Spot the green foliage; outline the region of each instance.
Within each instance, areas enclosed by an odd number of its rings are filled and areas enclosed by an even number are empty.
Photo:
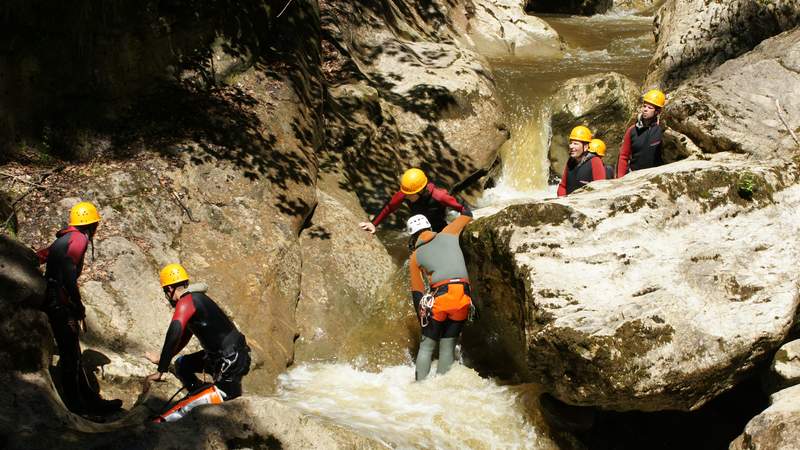
[[[740,175],[737,185],[737,192],[740,197],[747,200],[752,200],[753,196],[757,192],[758,188],[757,182],[758,180],[754,174],[750,172],[746,172]]]

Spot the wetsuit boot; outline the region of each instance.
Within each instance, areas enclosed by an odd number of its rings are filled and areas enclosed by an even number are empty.
[[[78,370],[78,384],[86,414],[99,415],[105,415],[113,413],[120,410],[122,406],[122,400],[116,399],[108,400],[104,399],[91,387],[86,374],[82,366]]]
[[[437,368],[437,374],[444,374],[450,369],[455,359],[455,349],[457,338],[442,338],[439,342],[439,356]]]
[[[416,380],[420,381],[425,379],[430,371],[433,353],[437,342],[433,339],[426,336],[422,336],[416,362]]]

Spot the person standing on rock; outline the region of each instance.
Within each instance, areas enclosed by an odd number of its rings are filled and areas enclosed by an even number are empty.
[[[186,346],[193,335],[197,336],[203,350],[178,357],[175,361],[175,372],[185,388],[191,393],[204,385],[195,374],[203,372],[212,376],[216,387],[223,392],[224,400],[231,400],[242,395],[241,379],[249,372],[251,360],[250,351],[244,336],[216,303],[205,294],[207,286],[201,283],[189,284],[189,275],[180,264],[169,264],[160,271],[160,284],[169,303],[175,309],[159,357],[149,352],[145,356],[148,360],[158,366],[157,372],[147,376],[144,382],[144,391],[149,388],[150,383],[163,380],[163,376],[168,370],[172,359]]]
[[[665,104],[665,95],[662,91],[653,89],[647,92],[642,98],[642,106],[637,122],[626,131],[621,148],[617,166],[617,179],[625,176],[628,172],[662,165],[662,140],[663,130],[659,122],[659,116]]]
[[[601,159],[594,154],[589,152],[589,146],[592,139],[592,133],[586,126],[576,126],[570,133],[569,153],[570,157],[565,167],[557,192],[559,197],[568,195],[577,189],[593,181],[606,179],[606,169]]]
[[[439,342],[439,360],[436,373],[442,374],[447,372],[454,361],[456,343],[468,317],[472,303],[467,269],[459,243],[459,237],[464,228],[472,219],[472,214],[467,210],[438,233],[434,232],[430,223],[424,215],[415,215],[408,220],[407,226],[411,239],[413,251],[410,257],[409,266],[412,299],[422,326],[422,334],[416,362],[416,380],[420,381],[426,378],[430,370],[434,348]],[[423,276],[427,276],[430,290],[426,295]]]
[[[122,405],[122,400],[105,400],[91,387],[81,361],[82,354],[79,337],[81,331],[86,331],[85,318],[85,311],[77,281],[81,275],[86,251],[93,238],[100,221],[100,216],[95,206],[89,202],[80,202],[71,208],[67,227],[57,232],[55,241],[48,247],[37,252],[40,264],[46,264],[45,277],[47,282],[46,299],[43,308],[48,317],[59,352],[60,379],[62,392],[62,399],[68,409],[78,414],[103,415],[118,411]]]
[[[588,151],[592,153],[602,160],[604,158],[606,151],[606,144],[602,140],[594,138],[590,141]],[[613,167],[607,164],[604,164],[606,176],[606,179],[614,179],[614,172]]]
[[[362,229],[374,234],[377,226],[387,217],[398,209],[406,200],[410,203],[411,215],[424,215],[432,225],[433,231],[439,232],[447,226],[446,217],[446,209],[450,208],[460,213],[469,212],[469,207],[459,201],[444,189],[440,188],[429,182],[423,171],[417,168],[413,168],[406,171],[401,178],[400,191],[394,194],[374,219],[370,222],[363,222],[359,224]]]

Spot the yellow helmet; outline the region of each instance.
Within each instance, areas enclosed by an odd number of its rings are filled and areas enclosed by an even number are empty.
[[[169,264],[162,269],[159,274],[160,278],[161,288],[188,280],[189,278],[188,274],[181,264],[173,263],[174,264]]]
[[[402,176],[401,181],[401,192],[410,195],[418,193],[424,189],[428,185],[428,180],[423,171],[417,168],[408,169]]]
[[[602,157],[606,154],[606,145],[602,140],[598,139],[592,139],[589,144],[589,148],[588,151]]]
[[[100,221],[100,216],[95,206],[89,202],[80,202],[71,208],[70,213],[69,221],[68,225],[73,226],[89,225]]]
[[[642,98],[643,102],[645,102],[655,106],[659,108],[663,108],[665,104],[666,99],[665,95],[661,90],[653,89],[644,94]]]
[[[588,143],[592,140],[592,134],[588,127],[582,126],[577,126],[570,132],[569,140],[573,140]]]

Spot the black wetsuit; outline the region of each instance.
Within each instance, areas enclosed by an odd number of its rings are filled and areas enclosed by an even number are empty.
[[[47,281],[46,300],[43,308],[48,317],[59,352],[59,366],[61,374],[61,384],[64,403],[71,410],[79,413],[92,412],[109,407],[99,395],[91,388],[81,362],[81,349],[79,339],[79,322],[85,318],[85,310],[77,283],[82,271],[85,253],[89,242],[88,236],[78,229],[71,226],[56,233],[57,238],[50,246],[37,252],[40,263],[46,263],[45,277]]]
[[[628,129],[624,137],[617,167],[617,177],[620,178],[629,172],[659,166],[663,164],[662,153],[662,143],[663,129],[656,121],[649,125],[640,120]]]
[[[216,303],[203,292],[192,291],[191,286],[189,291],[182,296],[175,305],[175,311],[167,332],[158,367],[158,372],[166,372],[172,359],[188,342],[193,334],[197,337],[203,347],[202,351],[179,357],[176,361],[176,373],[184,385],[191,392],[202,384],[195,374],[203,372],[213,376],[216,385],[227,395],[228,401],[241,395],[241,378],[249,372],[250,364],[250,350],[246,343],[245,338]]]

